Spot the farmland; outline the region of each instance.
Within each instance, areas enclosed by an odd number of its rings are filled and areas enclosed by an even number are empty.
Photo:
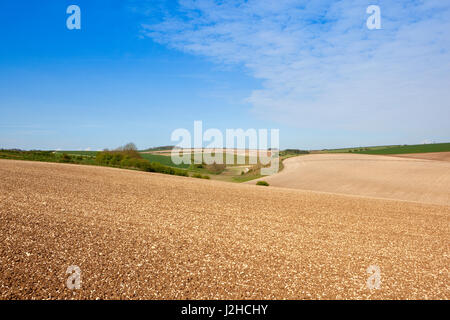
[[[261,177],[257,171],[241,174],[247,165],[218,166],[216,174],[202,164],[192,165],[185,169],[164,165],[156,161],[169,156],[123,150],[94,153],[2,151],[6,159],[0,160],[0,241],[4,244],[0,249],[3,268],[0,277],[1,299],[345,299],[448,299],[448,272],[440,272],[448,266],[450,223],[450,162],[396,156],[347,153],[312,154],[281,152],[284,170],[272,176]],[[82,270],[83,284],[80,290],[72,291],[65,286],[67,266],[76,265]],[[382,271],[382,288],[375,291],[366,288],[367,268],[376,264]],[[142,166],[143,171],[188,172],[190,177],[164,174],[120,169],[117,165]],[[16,161],[14,156],[36,161]]]
[[[305,191],[292,189],[236,184],[104,167],[8,160],[0,160],[0,232],[2,268],[0,299],[319,299],[449,299],[448,273],[450,206]],[[69,265],[78,265],[82,273],[82,287],[72,292],[66,286],[66,271]],[[382,273],[382,283],[379,291],[366,288],[367,269],[371,264],[379,266]]]
[[[319,152],[321,153],[348,153],[371,154],[384,155],[401,154],[420,153],[443,152],[450,152],[450,143],[438,143],[436,144],[430,144],[408,145],[379,146],[369,147],[359,147],[336,149],[326,149]]]
[[[177,164],[173,163],[170,156],[148,153],[140,153],[142,157],[143,158],[151,162],[157,162],[162,164],[165,165],[173,167],[181,168],[185,169],[189,167],[189,164]]]
[[[224,150],[217,153],[224,164],[212,163],[214,164],[207,164],[203,161],[195,164],[194,157],[202,152],[191,150],[184,151],[190,155],[191,160],[191,164],[182,163],[177,165],[172,161],[169,147],[153,148],[154,151],[133,151],[135,160],[123,159],[119,146],[118,150],[106,151],[44,151],[34,150],[30,151],[14,150],[0,150],[0,159],[29,160],[34,161],[57,162],[90,165],[110,166],[121,168],[164,173],[182,175],[189,175],[196,178],[202,178],[233,182],[245,182],[261,177],[260,171],[262,166],[257,159],[255,150],[251,153],[242,154],[238,152]],[[298,155],[307,153],[306,151],[294,150],[285,150],[280,152],[280,159],[283,160]],[[231,154],[232,163],[225,164]],[[104,155],[109,153],[110,155],[106,161]],[[280,170],[282,170],[283,166],[282,161],[280,163]]]
[[[314,154],[286,159],[284,163],[285,169],[279,173],[272,176],[260,178],[269,182],[271,186],[345,194],[413,201],[450,205],[450,162],[396,157],[381,155],[351,154],[347,153],[340,154],[335,153],[329,154]],[[257,181],[250,181],[251,185]]]

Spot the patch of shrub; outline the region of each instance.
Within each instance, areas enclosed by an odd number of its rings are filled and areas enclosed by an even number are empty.
[[[210,179],[210,176],[206,175],[203,175],[199,173],[194,173],[192,176],[192,177],[197,178],[206,179]]]
[[[296,149],[286,149],[279,152],[279,154],[280,156],[293,155],[309,154],[309,151]],[[325,148],[324,150],[326,150]]]
[[[189,176],[187,171],[185,170],[175,169],[175,175],[188,177]]]
[[[225,170],[226,166],[225,164],[218,164],[215,162],[212,164],[207,165],[204,167],[208,170],[207,171],[213,174],[219,174],[223,172]]]
[[[184,176],[188,176],[188,172],[186,170],[180,169],[175,168],[163,165],[157,162],[152,162],[145,172],[146,171],[173,175]]]
[[[72,160],[71,156],[65,153],[63,153],[59,160],[59,161],[64,163],[68,163],[72,162]]]
[[[259,181],[255,184],[261,186],[270,186],[268,185],[270,184],[265,181]]]

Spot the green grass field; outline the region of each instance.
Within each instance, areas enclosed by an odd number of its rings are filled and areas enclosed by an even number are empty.
[[[322,150],[322,152],[327,153],[351,153],[349,152],[360,154],[372,154],[376,155],[399,154],[418,153],[441,152],[450,152],[450,143],[439,143],[437,144],[430,144],[408,145],[381,146],[369,147],[359,147],[338,149],[328,150]]]
[[[140,152],[157,151],[169,151],[173,149],[175,147],[173,146],[161,146],[157,147],[149,148],[142,150],[138,151]]]
[[[236,176],[232,177],[232,181],[240,183],[250,181],[262,177],[262,175],[258,174],[252,174],[248,175]]]
[[[360,147],[343,148],[337,149],[325,149],[318,152],[321,153],[337,153],[356,152],[361,149],[364,150],[375,150],[384,149],[392,147],[402,147],[399,145],[395,145],[397,146],[380,146]]]

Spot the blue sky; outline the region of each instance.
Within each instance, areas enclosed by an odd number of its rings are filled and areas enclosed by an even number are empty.
[[[171,144],[170,135],[177,128],[193,129],[193,120],[202,120],[204,128],[279,128],[281,148],[325,148],[366,145],[395,144],[450,141],[450,4],[445,1],[266,1],[155,1],[47,0],[39,1],[8,0],[0,2],[0,146],[5,148],[78,150],[112,148],[133,140],[140,148]],[[366,9],[371,3],[381,7],[382,30],[368,30]],[[71,3],[81,7],[81,30],[68,30],[66,9]]]

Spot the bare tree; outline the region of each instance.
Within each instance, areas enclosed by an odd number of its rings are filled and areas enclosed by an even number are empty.
[[[137,151],[137,148],[135,144],[131,142],[129,143],[128,143],[122,147],[124,151]]]

